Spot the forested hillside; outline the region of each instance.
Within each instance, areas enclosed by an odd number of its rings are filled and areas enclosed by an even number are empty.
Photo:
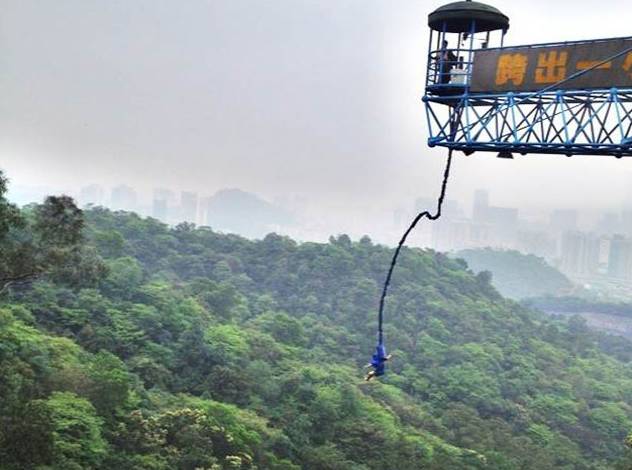
[[[457,252],[454,256],[464,259],[474,272],[488,271],[492,273],[492,284],[503,295],[509,298],[517,300],[548,295],[559,295],[566,294],[572,290],[573,286],[570,280],[563,274],[543,259],[534,255],[526,255],[514,250],[496,250],[489,248],[483,249],[468,249]]]
[[[97,208],[80,215],[71,211],[43,211],[55,201],[17,213],[2,199],[0,207],[4,287],[0,307],[0,469],[340,469],[598,469],[625,468],[625,437],[632,428],[632,346],[590,332],[580,320],[562,323],[503,299],[490,284],[488,274],[472,275],[462,263],[431,251],[404,249],[388,301],[386,336],[395,356],[384,380],[364,383],[361,368],[373,351],[378,290],[393,251],[365,238],[355,243],[343,234],[326,244],[296,242],[273,234],[257,242],[184,224],[172,229],[156,221]],[[42,237],[44,215],[63,221],[86,219],[81,240]],[[7,279],[19,277],[19,255],[39,252],[48,253],[34,261],[33,277],[8,283]]]

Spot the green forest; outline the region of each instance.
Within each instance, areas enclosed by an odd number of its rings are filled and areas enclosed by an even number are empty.
[[[492,285],[504,296],[516,300],[520,300],[532,297],[539,297],[548,295],[555,296],[568,293],[573,290],[573,284],[565,275],[549,264],[542,258],[531,254],[527,255],[514,250],[500,250],[489,248],[482,249],[468,249],[457,252],[454,256],[464,259],[474,272],[489,271],[493,274]]]
[[[0,469],[259,469],[263,470],[476,469],[632,469],[626,438],[632,430],[632,343],[590,331],[581,319],[558,320],[502,297],[490,283],[490,273],[473,274],[464,262],[433,251],[404,248],[387,302],[386,339],[394,356],[384,377],[368,383],[363,380],[363,367],[375,347],[376,306],[393,248],[374,244],[367,236],[355,242],[343,234],[326,243],[301,243],[273,234],[255,241],[184,223],[172,228],[153,219],[97,207],[80,211],[70,197],[50,197],[42,203],[18,208],[6,200],[6,179],[0,181]]]

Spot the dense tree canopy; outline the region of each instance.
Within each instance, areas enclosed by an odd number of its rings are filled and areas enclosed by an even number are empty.
[[[355,243],[345,236],[333,237],[328,244],[302,243],[272,234],[257,242],[188,225],[170,228],[153,219],[97,208],[85,212],[81,239],[56,240],[64,245],[77,245],[75,266],[101,266],[77,282],[66,273],[73,268],[64,259],[62,275],[48,274],[8,286],[0,300],[0,469],[300,469],[596,469],[625,468],[625,437],[632,428],[632,370],[621,354],[621,342],[614,353],[609,337],[590,332],[582,321],[553,319],[500,297],[484,274],[474,275],[460,262],[431,251],[404,249],[387,304],[386,334],[395,358],[384,381],[364,383],[361,368],[374,346],[376,322],[375,305],[392,250],[374,244],[366,237]],[[14,220],[35,217],[36,208],[0,208]],[[14,230],[36,234],[37,223],[27,222]]]

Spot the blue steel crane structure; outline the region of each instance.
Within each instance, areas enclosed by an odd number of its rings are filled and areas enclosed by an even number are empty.
[[[509,18],[494,7],[472,1],[460,1],[443,6],[429,15],[428,22],[430,29],[427,72],[424,98],[429,135],[428,143],[430,147],[440,146],[470,154],[477,151],[498,152],[499,157],[510,157],[514,154],[540,154],[632,156],[632,38],[622,38],[504,47],[504,40],[509,27]]]

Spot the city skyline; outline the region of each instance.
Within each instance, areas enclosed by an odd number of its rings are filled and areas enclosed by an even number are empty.
[[[429,247],[443,251],[454,251],[475,247],[490,247],[504,249],[513,249],[558,261],[561,268],[565,265],[561,248],[564,234],[571,232],[584,233],[598,237],[618,235],[632,235],[632,209],[612,207],[596,214],[577,208],[555,208],[523,210],[523,208],[502,207],[490,191],[480,188],[474,191],[468,201],[448,199],[444,207],[444,218],[435,224],[421,227],[411,240],[412,245]],[[144,216],[150,216],[172,225],[185,221],[201,225],[216,225],[209,207],[214,196],[230,190],[219,190],[213,194],[159,187],[143,192],[124,184],[118,184],[110,188],[95,184],[88,184],[71,193],[81,205],[101,205],[115,209],[135,211]],[[309,223],[312,213],[308,199],[292,198],[270,201],[260,195],[236,189],[296,217],[295,223],[282,225],[272,223],[264,224],[253,234],[261,235],[265,229],[296,237],[302,241],[323,241],[336,233],[347,233],[358,238],[367,234],[380,243],[394,243],[401,227],[406,224],[417,212],[433,208],[434,200],[426,197],[417,197],[409,206],[392,209],[391,223],[373,225],[371,215],[342,222],[336,217],[322,218],[316,223]]]
[[[82,181],[109,186],[125,184],[146,192],[160,186],[209,194],[224,188],[243,188],[271,200],[295,194],[320,203],[330,213],[342,200],[347,206],[335,209],[342,220],[356,217],[352,207],[380,206],[401,207],[417,197],[436,199],[445,151],[427,148],[422,102],[428,34],[426,16],[443,2],[403,0],[395,9],[388,2],[352,0],[341,6],[334,2],[195,2],[177,10],[174,21],[161,21],[174,15],[172,4],[163,0],[103,5],[93,0],[47,3],[28,0],[7,3],[0,22],[3,33],[3,138],[0,142],[1,167],[16,185],[75,188]],[[509,207],[582,206],[596,209],[617,201],[632,201],[632,161],[607,158],[532,156],[502,162],[489,154],[456,159],[447,196],[464,202],[477,187],[493,189],[497,205]],[[600,22],[587,15],[566,15],[569,6],[580,9],[587,2],[533,0],[534,8],[525,9],[518,1],[498,0],[493,3],[511,18],[506,45],[584,38],[588,29],[593,37],[624,36],[629,27],[625,16],[616,13],[627,4],[620,0],[605,0]],[[78,15],[82,22],[68,21]]]

